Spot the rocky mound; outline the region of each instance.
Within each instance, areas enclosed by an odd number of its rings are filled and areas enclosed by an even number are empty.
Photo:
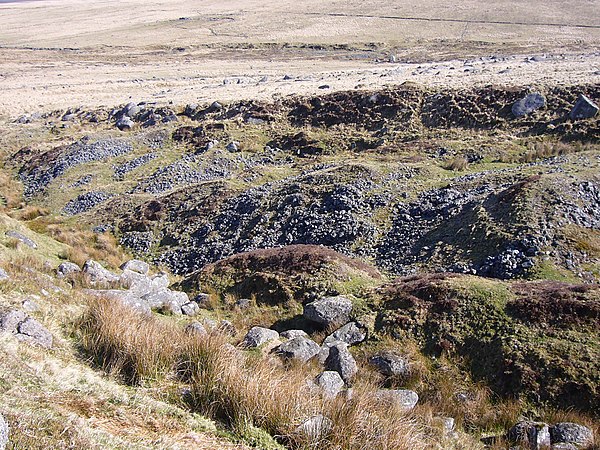
[[[348,257],[325,247],[313,245],[293,245],[280,248],[261,249],[238,254],[208,265],[186,277],[182,284],[187,290],[200,291],[200,287],[209,286],[221,293],[232,293],[243,298],[255,297],[259,303],[279,304],[294,300],[303,302],[324,295],[333,295],[350,290],[360,285],[373,285],[381,281],[382,276],[375,268],[359,260]]]

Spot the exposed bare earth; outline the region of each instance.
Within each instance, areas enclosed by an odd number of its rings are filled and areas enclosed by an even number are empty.
[[[130,101],[182,103],[245,98],[271,98],[278,95],[309,94],[327,90],[371,88],[408,81],[432,85],[460,86],[494,84],[515,85],[595,83],[600,79],[600,14],[594,3],[579,0],[548,2],[455,2],[311,1],[284,2],[266,1],[207,1],[201,2],[166,0],[147,2],[136,0],[124,2],[68,0],[44,1],[0,4],[0,115],[13,117],[19,114],[78,106],[109,106]],[[399,62],[389,63],[390,54]]]

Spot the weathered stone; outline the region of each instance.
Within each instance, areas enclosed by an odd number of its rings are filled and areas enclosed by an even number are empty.
[[[344,342],[349,345],[357,344],[365,340],[366,336],[366,330],[364,327],[360,327],[356,322],[350,322],[339,329],[326,338],[324,342],[327,343],[338,341]]]
[[[308,419],[304,422],[296,429],[297,433],[298,433],[304,436],[312,443],[321,439],[330,432],[333,426],[333,422],[328,418],[324,416],[319,414]]]
[[[118,129],[122,131],[129,130],[134,127],[134,123],[133,121],[130,117],[126,116],[122,116],[121,118],[117,120],[116,125]]]
[[[276,350],[278,354],[285,358],[298,360],[304,362],[306,362],[319,353],[320,347],[319,345],[310,339],[302,336],[298,336],[285,342],[279,346]]]
[[[81,272],[81,268],[76,264],[72,262],[66,261],[60,264],[57,269],[57,277],[59,278],[63,278],[71,274]]]
[[[320,364],[324,365],[329,355],[330,348],[335,345],[337,344],[341,344],[342,345],[347,346],[347,344],[340,341],[330,341],[332,342],[323,343],[317,356],[317,358]]]
[[[180,307],[190,302],[188,296],[183,292],[173,291],[167,288],[161,288],[160,290],[154,291],[141,296],[141,299],[145,301],[152,310],[159,310],[166,307],[171,308],[167,305],[171,304],[179,306],[176,310],[182,311]]]
[[[342,296],[338,296],[334,297],[326,297],[315,301],[305,305],[303,314],[306,319],[316,322],[324,326],[331,326],[340,325],[348,321],[350,313],[352,310],[352,302],[348,299]]]
[[[183,314],[181,307],[178,302],[174,299],[170,299],[164,303],[160,309],[161,314],[179,316]]]
[[[279,334],[277,331],[269,329],[263,327],[255,326],[249,330],[244,339],[242,343],[245,347],[252,348],[258,347],[268,342],[279,338]]]
[[[553,444],[558,443],[569,443],[583,446],[592,445],[594,438],[593,433],[591,429],[587,427],[575,423],[567,422],[564,422],[556,424],[550,428],[551,441]]]
[[[4,269],[0,268],[0,281],[10,280],[10,277],[6,271]]]
[[[27,315],[23,311],[17,310],[10,310],[6,311],[0,312],[0,331],[8,332],[12,333],[16,333],[18,325],[26,319]]]
[[[148,303],[134,294],[128,291],[114,289],[104,290],[91,290],[89,289],[84,291],[85,293],[121,303],[123,305],[129,307],[142,314],[147,315],[151,315],[151,309],[148,304]]]
[[[338,372],[334,371],[324,371],[315,378],[315,383],[322,389],[324,397],[329,398],[335,398],[340,391],[344,388],[344,382]]]
[[[394,376],[407,377],[410,373],[410,367],[409,362],[405,357],[386,351],[374,356],[369,359],[370,363],[377,367],[382,374],[388,376]]]
[[[120,280],[120,277],[110,271],[106,269],[99,263],[93,260],[89,260],[84,264],[83,271],[91,285],[106,285],[116,283]]]
[[[210,295],[205,293],[200,293],[194,297],[193,301],[198,304],[199,307],[205,309],[209,309],[211,308],[210,303]]]
[[[251,300],[246,298],[241,298],[243,299],[239,299],[235,302],[234,306],[240,309],[240,310],[244,310],[248,308],[250,306],[251,302]]]
[[[5,233],[7,237],[10,237],[19,241],[25,245],[33,249],[37,249],[37,245],[34,241],[23,234],[14,230],[10,230]]]
[[[200,309],[197,304],[197,303],[193,302],[189,302],[181,306],[181,310],[183,314],[189,316],[193,316],[197,315],[200,311]]]
[[[325,362],[325,366],[327,370],[332,370],[338,372],[345,383],[349,384],[352,379],[356,374],[358,370],[357,363],[345,344],[341,343],[336,343],[330,347],[328,356]]]
[[[236,331],[235,327],[231,321],[227,320],[221,320],[218,325],[217,328],[221,333],[227,334],[231,336],[235,336],[236,332]]]
[[[125,289],[129,289],[133,293],[134,293],[140,297],[151,292],[155,289],[151,279],[144,275],[137,272],[126,269],[121,273],[120,278],[120,286]]]
[[[594,102],[584,95],[580,95],[575,105],[571,111],[569,115],[570,119],[573,120],[586,119],[594,117],[598,112],[599,108]]]
[[[16,337],[21,340],[35,344],[45,348],[51,348],[53,340],[52,334],[41,324],[33,318],[28,317],[22,322],[18,326]]]
[[[150,278],[153,284],[153,286],[154,290],[158,290],[162,288],[166,288],[169,286],[170,282],[168,275],[164,273],[160,273],[155,275]]]
[[[558,444],[554,444],[551,446],[551,450],[578,450],[578,448],[576,445],[568,443],[556,443]]]
[[[384,389],[378,391],[376,395],[379,400],[393,404],[406,411],[413,409],[417,403],[419,398],[417,393],[411,390],[390,390]]]
[[[140,274],[147,275],[150,269],[149,264],[140,260],[134,259],[126,262],[121,265],[121,270],[129,270]]]
[[[512,107],[512,112],[514,116],[518,118],[526,115],[532,113],[532,112],[545,106],[546,102],[545,98],[542,94],[538,93],[530,93],[523,98],[514,103]]]
[[[281,333],[280,332],[280,336],[284,338],[289,340],[298,337],[304,337],[308,338],[309,337],[307,333],[305,331],[301,330],[288,330]]]
[[[200,322],[194,321],[187,325],[185,329],[185,332],[191,334],[197,334],[201,336],[207,335],[208,333],[206,329]]]
[[[4,418],[0,413],[0,450],[4,450],[9,440],[9,434],[10,430],[8,422],[4,419]]]
[[[549,447],[551,442],[549,429],[547,423],[542,423],[526,421],[521,421],[514,425],[508,432],[508,438],[510,442],[524,444],[528,445],[531,450],[536,450]]]

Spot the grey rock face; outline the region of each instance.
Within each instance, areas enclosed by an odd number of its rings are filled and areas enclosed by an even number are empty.
[[[556,424],[550,428],[551,443],[569,443],[581,446],[592,445],[594,437],[591,429],[581,425],[569,422],[564,422]]]
[[[338,372],[345,383],[349,384],[352,379],[356,374],[358,369],[357,363],[345,344],[341,343],[337,343],[330,347],[328,356],[325,362],[325,369]]]
[[[121,270],[129,270],[140,274],[147,275],[150,268],[149,264],[140,260],[135,259],[127,261],[120,266]]]
[[[208,333],[206,329],[200,322],[196,321],[194,321],[187,325],[185,329],[185,332],[191,334],[197,334],[201,336],[207,335]]]
[[[551,443],[549,428],[547,424],[527,421],[521,421],[513,426],[508,433],[508,438],[510,442],[527,444],[531,450],[536,450],[549,447]]]
[[[410,369],[409,362],[405,357],[394,354],[390,352],[383,352],[370,358],[369,362],[377,367],[381,373],[387,376],[398,376],[405,377],[410,374]]]
[[[0,415],[0,450],[4,450],[9,440],[9,430],[10,432],[9,426],[7,422],[1,414]]]
[[[173,299],[171,299],[165,302],[164,302],[160,309],[160,312],[165,315],[181,316],[183,313],[181,307],[177,301]]]
[[[349,345],[353,345],[361,342],[365,340],[366,336],[366,330],[364,327],[360,327],[356,322],[350,322],[339,329],[326,338],[324,342],[326,343],[338,341],[344,342]]]
[[[140,313],[146,315],[151,315],[151,310],[147,302],[146,302],[134,294],[128,291],[113,289],[108,290],[89,290],[83,291],[90,295],[93,295],[113,301],[118,302],[125,306],[130,307]]]
[[[319,353],[320,347],[319,345],[310,339],[302,336],[298,336],[285,342],[277,347],[277,353],[285,358],[298,360],[304,362],[306,362]]]
[[[382,401],[391,403],[396,405],[402,409],[407,411],[413,409],[417,403],[419,398],[417,393],[411,390],[404,390],[380,390],[377,394],[377,398]]]
[[[25,245],[33,249],[37,249],[37,244],[32,240],[26,236],[21,233],[14,230],[10,230],[5,233],[7,237],[10,237],[19,241]]]
[[[301,330],[288,330],[281,333],[280,334],[281,337],[291,340],[297,337],[303,337],[307,338],[309,337],[307,333],[305,331]]]
[[[189,302],[181,306],[181,310],[184,315],[190,316],[194,316],[198,314],[200,310],[199,306],[194,302]]]
[[[83,272],[89,280],[90,284],[95,285],[105,285],[119,282],[120,277],[110,271],[106,269],[99,263],[93,260],[88,260],[84,265]]]
[[[327,297],[310,303],[304,306],[304,310],[303,314],[306,319],[313,321],[325,326],[340,325],[348,321],[350,313],[352,310],[352,302],[344,296],[337,296],[335,297]]]
[[[269,329],[262,327],[255,326],[249,330],[244,339],[242,343],[245,347],[252,348],[258,347],[268,342],[279,338],[279,334],[277,331]]]
[[[134,122],[133,121],[130,117],[126,116],[122,116],[121,118],[117,120],[116,125],[117,128],[122,131],[129,130],[134,126]]]
[[[173,305],[172,308],[181,310],[181,306],[190,302],[186,294],[181,292],[173,291],[167,288],[160,288],[160,290],[155,290],[141,296],[141,299],[147,303],[151,310],[159,310],[166,307],[168,309],[172,307],[168,305]]]
[[[304,435],[309,441],[314,443],[316,441],[323,438],[326,434],[330,432],[333,426],[333,422],[328,418],[324,416],[319,414],[310,418],[305,421],[296,429],[297,433]]]
[[[344,382],[338,372],[334,371],[325,371],[318,375],[315,379],[315,383],[322,389],[324,397],[329,398],[335,398],[340,391],[344,388]]]
[[[592,118],[598,113],[599,107],[587,97],[584,95],[580,95],[575,105],[571,111],[569,115],[571,120],[576,120]]]
[[[0,268],[0,281],[4,281],[10,279],[10,277],[6,271],[4,269]]]
[[[59,278],[63,278],[69,275],[70,274],[77,273],[81,272],[81,268],[76,264],[72,262],[65,261],[60,264],[57,269],[57,277]]]
[[[0,331],[6,332],[14,334],[17,339],[46,348],[51,348],[53,340],[52,334],[40,323],[23,312],[19,310],[8,310],[0,313]]]
[[[542,94],[538,93],[531,93],[514,103],[512,107],[512,112],[514,116],[518,118],[526,115],[532,113],[532,112],[545,106],[546,102],[545,98]]]

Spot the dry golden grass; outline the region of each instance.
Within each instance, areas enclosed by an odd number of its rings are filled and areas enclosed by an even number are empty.
[[[314,376],[309,365],[293,364],[286,368],[277,360],[270,357],[260,357],[256,352],[244,352],[228,345],[226,338],[218,333],[205,336],[186,334],[174,323],[163,322],[153,317],[144,317],[126,308],[120,307],[103,300],[92,302],[80,325],[83,346],[98,363],[107,370],[119,373],[131,382],[160,379],[176,367],[178,376],[190,385],[193,407],[201,412],[224,421],[241,434],[248,425],[261,428],[293,448],[307,448],[316,444],[296,431],[298,425],[311,416],[322,413],[333,420],[332,430],[320,439],[317,446],[323,449],[414,449],[425,448],[425,438],[412,418],[376,401],[374,394],[377,386],[365,381],[357,385],[351,400],[344,401],[325,402],[318,393],[312,390],[306,381]]]
[[[466,158],[462,156],[456,156],[444,163],[443,168],[447,170],[458,171],[465,171],[468,166],[468,162]]]

